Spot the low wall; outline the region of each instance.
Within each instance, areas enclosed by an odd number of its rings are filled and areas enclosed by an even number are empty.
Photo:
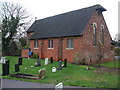
[[[22,57],[28,57],[28,55],[29,49],[22,49]]]

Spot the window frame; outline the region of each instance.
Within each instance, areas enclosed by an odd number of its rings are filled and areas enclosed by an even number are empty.
[[[104,30],[104,25],[102,25],[100,26],[101,32],[101,41],[103,45],[104,43],[104,32],[105,28]]]
[[[38,40],[34,40],[34,49],[38,49]]]
[[[66,45],[66,49],[74,49],[74,38],[67,38]]]
[[[49,39],[48,42],[48,49],[54,49],[54,41],[51,39]]]
[[[95,46],[96,48],[97,44],[97,23],[93,23],[93,46]]]

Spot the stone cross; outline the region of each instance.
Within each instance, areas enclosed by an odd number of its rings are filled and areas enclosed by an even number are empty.
[[[45,65],[49,64],[48,63],[48,58],[45,58]]]

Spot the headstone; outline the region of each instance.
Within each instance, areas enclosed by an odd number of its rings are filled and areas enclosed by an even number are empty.
[[[59,60],[59,66],[57,70],[62,70],[62,60]]]
[[[90,69],[87,65],[86,70],[90,70]]]
[[[8,64],[9,69],[10,67],[9,60],[6,60],[6,64]]]
[[[56,72],[56,67],[52,67],[52,72]]]
[[[6,63],[6,57],[1,57],[1,59],[0,63]]]
[[[22,58],[20,58],[22,57],[18,58],[18,64],[21,65],[22,65]]]
[[[55,86],[55,90],[63,90],[63,83],[62,82],[56,85]]]
[[[48,63],[48,58],[45,58],[45,65],[49,64]]]
[[[2,76],[9,75],[9,64],[8,63],[4,63],[3,65],[2,63]]]
[[[35,63],[35,67],[40,66],[41,66],[41,61],[40,63],[41,59],[37,59],[37,63]]]
[[[46,70],[44,67],[42,70],[41,68],[38,72],[38,79],[42,79],[45,78],[45,74]]]
[[[64,66],[62,67],[67,67],[67,59],[64,59]]]
[[[16,72],[20,71],[19,66],[19,64],[15,64],[15,72]]]
[[[53,57],[50,57],[50,63],[53,63]]]

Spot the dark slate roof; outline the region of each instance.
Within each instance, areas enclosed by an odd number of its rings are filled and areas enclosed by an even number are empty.
[[[107,10],[100,5],[95,5],[90,7],[89,7],[73,11],[58,15],[54,16],[39,20],[36,20],[28,30],[27,32],[31,32],[35,31],[34,32],[30,39],[39,39],[52,38],[59,37],[74,36],[82,35],[82,33],[87,23],[95,10],[99,10],[100,12],[105,11]]]

